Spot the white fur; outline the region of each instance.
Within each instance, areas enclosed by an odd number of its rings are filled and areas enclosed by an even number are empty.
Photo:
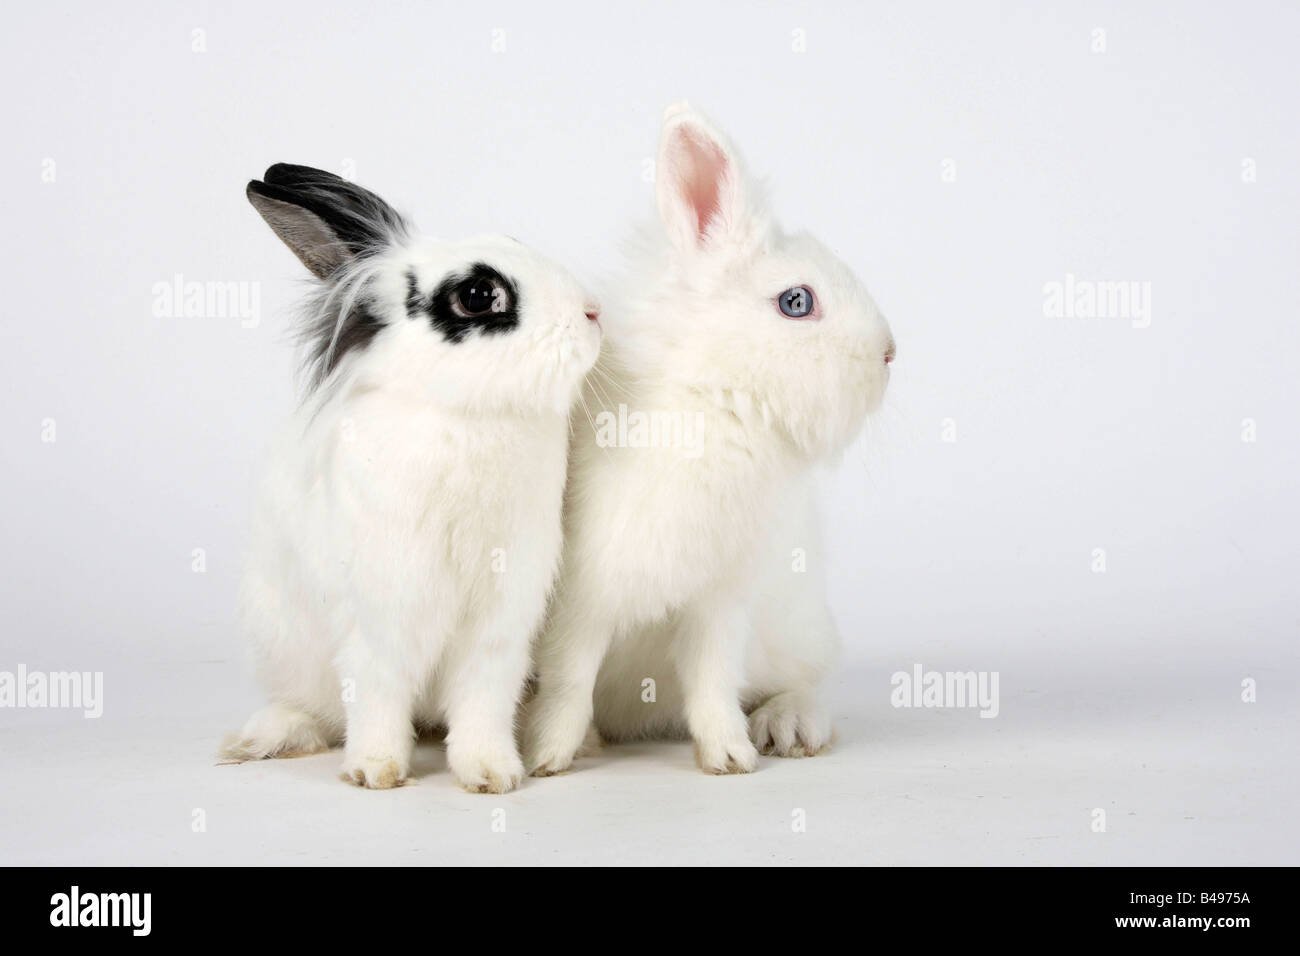
[[[701,447],[603,447],[594,428],[576,428],[571,455],[561,576],[537,653],[538,689],[525,720],[525,760],[530,772],[542,775],[568,770],[593,719],[606,739],[689,731],[702,769],[715,774],[755,770],[759,749],[788,757],[817,753],[830,741],[830,722],[819,689],[836,656],[838,637],[827,607],[811,475],[814,465],[837,457],[884,394],[893,343],[887,324],[854,275],[813,238],[784,234],[772,223],[735,153],[716,129],[685,105],[665,117],[657,168],[657,197],[663,235],[643,238],[635,273],[606,301],[607,344],[583,394],[591,416],[619,408],[701,416]],[[795,321],[778,312],[775,297],[798,284],[812,287],[819,304],[816,319]],[[647,679],[654,680],[654,703],[647,702]]]
[[[583,313],[594,307],[568,273],[513,240],[498,238],[453,242],[400,239],[345,277],[332,294],[362,294],[386,324],[365,349],[350,353],[293,417],[276,443],[255,515],[241,611],[270,700],[224,748],[226,756],[245,759],[314,751],[345,740],[344,777],[371,788],[402,784],[409,772],[415,724],[446,725],[448,764],[463,787],[499,793],[516,786],[524,772],[514,742],[514,714],[529,668],[529,646],[542,618],[560,552],[569,408],[599,349],[599,329]],[[426,294],[448,274],[485,262],[518,283],[521,325],[513,331],[447,343],[426,319],[407,316],[406,273],[412,269]]]

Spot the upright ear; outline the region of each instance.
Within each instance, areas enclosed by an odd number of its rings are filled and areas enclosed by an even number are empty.
[[[267,170],[262,181],[250,180],[246,192],[248,199],[274,231],[314,275],[321,279],[328,279],[349,262],[406,235],[409,227],[404,219],[378,196],[331,173],[309,167],[277,164]]]
[[[747,196],[739,158],[723,135],[687,103],[682,102],[665,110],[656,165],[656,197],[659,214],[671,240],[682,252],[709,248],[739,237],[748,224]]]

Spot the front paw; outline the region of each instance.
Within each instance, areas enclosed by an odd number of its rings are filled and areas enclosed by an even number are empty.
[[[578,748],[552,734],[528,741],[525,750],[528,774],[538,777],[546,777],[568,772],[578,754]]]
[[[513,746],[487,750],[477,750],[448,745],[448,765],[461,786],[469,792],[499,794],[508,792],[518,787],[524,775],[524,766]]]
[[[716,775],[753,772],[757,768],[758,760],[758,752],[746,735],[738,734],[704,736],[696,738],[695,747],[696,762],[707,773]]]
[[[344,781],[369,789],[389,789],[401,786],[407,781],[408,767],[395,757],[379,756],[381,757],[350,757],[345,760],[342,777]]]
[[[568,772],[577,756],[585,756],[599,749],[599,739],[589,721],[588,716],[578,708],[563,702],[544,700],[539,696],[527,709],[524,720],[524,762],[530,775],[542,777]]]
[[[761,753],[783,757],[798,757],[813,756],[825,750],[830,743],[831,731],[829,715],[818,700],[806,694],[791,691],[774,695],[749,716],[749,736]]]

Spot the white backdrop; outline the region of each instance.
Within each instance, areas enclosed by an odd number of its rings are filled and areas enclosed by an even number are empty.
[[[621,860],[643,848],[657,862],[721,859],[882,862],[1296,862],[1296,643],[1299,182],[1297,11],[1289,3],[953,3],[535,4],[174,3],[23,5],[8,11],[0,51],[4,181],[3,513],[1,669],[103,671],[106,713],[96,722],[66,712],[0,709],[0,861],[394,860],[392,834],[417,831],[442,851],[403,861],[602,859],[603,837],[585,821],[616,805]],[[398,794],[354,794],[333,779],[337,755],[258,767],[212,768],[214,743],[257,702],[234,625],[234,601],[253,479],[272,429],[293,403],[289,316],[306,274],[243,199],[244,183],[278,160],[346,172],[443,237],[502,231],[545,250],[595,286],[619,261],[618,241],[652,206],[647,172],[662,107],[685,96],[710,113],[769,183],[781,222],[815,232],[860,272],[891,322],[900,350],[885,406],[825,484],[834,604],[851,658],[837,686],[840,748],[818,761],[768,762],[750,779],[697,780],[684,744],[615,748],[588,770],[495,799],[530,816],[533,840],[487,846],[443,830],[434,802],[486,815],[441,769]],[[914,666],[1000,673],[1001,715],[891,709],[889,675]],[[1149,314],[1052,318],[1046,288],[1069,277],[1149,290]],[[187,316],[159,299],[175,280],[245,284],[257,314]],[[307,806],[306,823],[263,833],[250,820]],[[803,843],[790,841],[790,807],[810,807],[810,824]],[[319,848],[343,818],[355,838],[346,852]],[[663,787],[689,808],[668,822]],[[206,834],[192,832],[196,807],[212,819]],[[1107,833],[1091,828],[1095,808],[1109,811]]]

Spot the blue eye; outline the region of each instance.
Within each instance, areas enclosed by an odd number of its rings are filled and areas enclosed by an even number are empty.
[[[789,317],[796,318],[807,317],[814,309],[814,297],[811,289],[801,286],[789,289],[782,293],[778,299],[778,306],[783,314]]]

